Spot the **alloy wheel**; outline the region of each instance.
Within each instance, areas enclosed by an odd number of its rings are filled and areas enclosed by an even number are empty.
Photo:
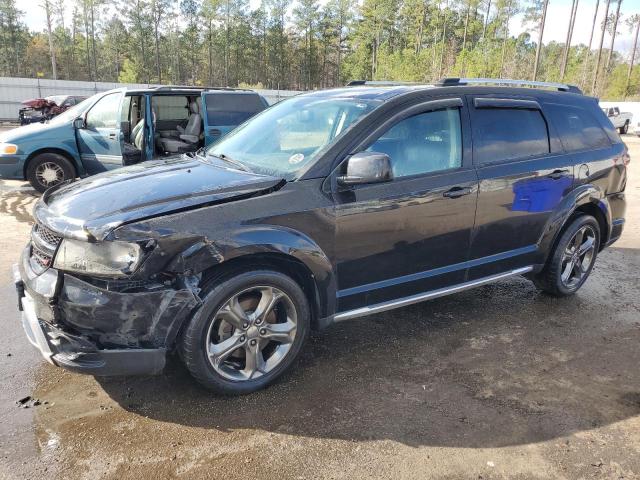
[[[255,286],[236,293],[219,308],[211,320],[205,339],[205,349],[210,364],[216,372],[225,378],[237,381],[253,380],[267,374],[279,365],[292,347],[297,332],[297,314],[294,304],[288,295],[280,289],[270,286]]]
[[[49,187],[53,186],[61,182],[64,178],[64,172],[61,166],[55,163],[51,162],[44,162],[37,166],[35,174],[38,181],[42,186]]]
[[[595,255],[596,243],[596,235],[594,229],[588,225],[584,225],[575,234],[569,242],[562,257],[561,280],[564,286],[570,289],[579,286],[589,271]]]

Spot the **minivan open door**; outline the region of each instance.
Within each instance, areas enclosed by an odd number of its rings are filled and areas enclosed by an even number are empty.
[[[83,115],[83,121],[75,126],[78,149],[84,166],[88,174],[94,174],[123,166],[122,154],[121,109],[124,91],[117,91],[103,96]]]
[[[251,91],[228,91],[220,90],[218,91],[206,91],[201,94],[202,98],[202,106],[201,115],[203,119],[205,142],[205,147],[214,143],[239,125],[247,120],[254,115],[265,109],[268,105],[264,99],[256,93]]]

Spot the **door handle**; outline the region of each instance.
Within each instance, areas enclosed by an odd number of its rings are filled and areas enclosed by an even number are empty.
[[[462,196],[469,195],[472,191],[473,190],[469,187],[454,187],[449,190],[443,193],[443,196],[447,198],[458,198]]]
[[[116,139],[118,135],[117,133],[110,133],[108,136],[109,139]]]
[[[568,174],[569,174],[569,170],[567,169],[558,169],[560,170],[555,170],[550,174],[547,176],[550,178],[556,180],[554,179],[559,179]]]

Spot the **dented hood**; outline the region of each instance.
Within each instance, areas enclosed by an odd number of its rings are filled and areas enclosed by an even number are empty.
[[[162,160],[146,162],[104,173],[48,190],[37,203],[34,210],[36,220],[51,229],[71,238],[101,240],[113,229],[125,223],[209,204],[219,203],[241,197],[269,192],[285,183],[283,179],[235,170],[211,164],[203,160],[182,156]]]

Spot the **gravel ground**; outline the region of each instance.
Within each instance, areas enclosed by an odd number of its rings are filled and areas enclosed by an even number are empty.
[[[640,477],[640,300],[638,296],[640,257],[640,139],[626,135],[632,158],[627,195],[627,226],[622,239],[599,256],[592,277],[575,297],[558,300],[538,293],[528,281],[519,278],[410,307],[337,325],[312,337],[296,369],[270,389],[240,398],[218,398],[199,388],[176,360],[158,377],[100,379],[70,373],[43,363],[28,345],[19,327],[9,268],[27,239],[34,192],[19,182],[0,182],[0,308],[7,313],[0,343],[0,477],[81,479],[240,478],[418,478],[546,478],[572,479],[593,478],[631,479]],[[23,409],[14,402],[28,395],[42,404]]]

